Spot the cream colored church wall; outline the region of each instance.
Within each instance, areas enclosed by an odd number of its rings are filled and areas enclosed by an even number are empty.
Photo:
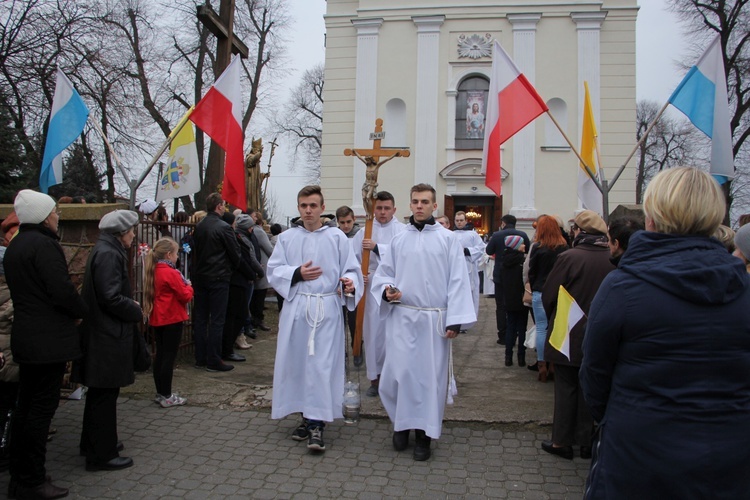
[[[440,29],[437,87],[437,162],[434,179],[440,205],[448,186],[438,173],[450,163],[466,158],[481,158],[481,150],[454,150],[450,133],[454,119],[446,94],[456,74],[472,67],[489,74],[490,59],[471,60],[457,57],[457,35],[492,32],[513,58],[513,25],[505,18],[506,6],[449,8],[450,1],[432,1],[423,3],[441,7],[433,9],[405,9],[402,1],[374,1],[348,2],[329,0],[327,17],[326,78],[322,162],[322,182],[329,210],[343,204],[354,205],[353,194],[360,191],[352,186],[354,168],[362,168],[357,161],[342,155],[343,150],[355,144],[354,127],[357,33],[351,22],[358,5],[360,18],[381,17],[385,19],[378,32],[376,116],[385,118],[386,103],[394,97],[403,100],[406,107],[406,143],[413,148],[409,159],[394,159],[380,169],[379,188],[391,191],[396,197],[399,216],[408,215],[408,189],[414,182],[416,113],[417,87],[417,27],[410,16],[446,13],[446,19]],[[598,115],[605,172],[611,177],[634,143],[635,99],[635,0],[616,1],[605,1],[603,6],[624,5],[627,9],[609,9],[600,34],[600,109]],[[589,2],[571,2],[555,5],[545,4],[516,6],[515,11],[525,13],[546,10],[536,26],[536,72],[535,85],[544,99],[561,98],[567,104],[567,119],[563,126],[575,145],[580,145],[580,124],[577,53],[578,33],[570,12],[594,10]],[[579,207],[576,193],[578,162],[572,152],[543,151],[546,141],[545,116],[532,123],[535,140],[535,182],[534,205],[538,213],[558,213],[567,219]],[[632,203],[635,176],[632,160],[611,195],[610,210],[620,203]],[[503,148],[503,165],[512,175],[504,181],[504,212],[513,207],[513,143],[512,139]],[[491,20],[489,12],[504,14]],[[487,189],[480,184],[480,192]]]

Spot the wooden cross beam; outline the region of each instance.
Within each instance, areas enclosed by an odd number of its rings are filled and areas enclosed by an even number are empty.
[[[344,156],[355,156],[366,165],[366,178],[362,189],[363,203],[366,213],[366,221],[364,239],[370,239],[372,235],[372,229],[374,214],[373,207],[378,185],[377,180],[379,167],[394,157],[409,157],[411,152],[407,149],[387,148],[381,148],[381,142],[385,135],[382,126],[384,121],[378,117],[374,133],[370,133],[370,139],[374,141],[372,149],[344,149]],[[353,354],[355,366],[360,366],[362,361],[361,354],[361,344],[366,298],[366,292],[362,297],[357,308],[356,327],[353,342]],[[370,251],[363,248],[362,255],[362,272],[365,277],[368,276]],[[384,161],[379,159],[385,157]]]
[[[202,5],[197,6],[197,14],[199,21],[217,38],[219,46],[225,44],[229,45],[228,41],[231,37],[231,54],[239,54],[241,58],[246,59],[249,57],[249,49],[233,32],[231,25],[233,25],[233,15],[234,5],[230,5],[232,14],[230,20],[227,14],[223,15],[217,14],[210,4],[207,3]],[[221,2],[221,9],[229,11],[223,5],[233,3],[225,0]],[[226,51],[227,49],[223,47],[217,47],[219,50]]]

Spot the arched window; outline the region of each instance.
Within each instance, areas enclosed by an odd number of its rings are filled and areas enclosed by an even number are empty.
[[[550,118],[547,116],[545,119],[545,138],[543,147],[550,148],[570,148],[562,135]],[[550,112],[561,125],[564,128],[567,124],[568,119],[567,114],[567,105],[565,101],[559,98],[552,98],[547,103]]]
[[[386,133],[382,143],[384,147],[407,147],[406,130],[406,106],[403,100],[398,98],[392,98],[386,104],[386,109],[384,123],[384,130]]]
[[[455,145],[456,149],[469,149],[482,150],[484,141],[486,108],[489,88],[489,81],[483,76],[469,76],[458,84],[456,110],[456,126]]]

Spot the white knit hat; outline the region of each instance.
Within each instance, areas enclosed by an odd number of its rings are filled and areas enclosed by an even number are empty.
[[[56,204],[55,200],[49,195],[28,189],[24,189],[19,192],[14,201],[14,209],[21,224],[39,224],[45,220],[55,208]]]

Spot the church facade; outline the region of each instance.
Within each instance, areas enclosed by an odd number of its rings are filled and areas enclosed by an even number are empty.
[[[439,214],[465,210],[480,234],[496,231],[502,214],[509,212],[528,224],[540,214],[557,214],[567,221],[581,208],[577,193],[579,161],[549,117],[542,115],[502,146],[502,193],[499,198],[485,186],[481,165],[493,41],[497,40],[535,87],[576,149],[580,144],[585,80],[588,84],[599,135],[601,159],[605,177],[611,178],[635,145],[635,44],[636,0],[566,1],[499,1],[481,0],[465,3],[443,0],[327,0],[325,80],[321,181],[329,211],[341,205],[350,205],[358,216],[364,214],[361,191],[365,178],[365,166],[357,157],[343,155],[345,148],[371,148],[376,119],[383,119],[382,148],[410,148],[409,158],[394,158],[379,169],[378,189],[393,192],[400,217],[409,216],[409,188],[418,182],[430,183],[438,192]],[[635,163],[632,159],[610,193],[609,209],[634,202]]]

